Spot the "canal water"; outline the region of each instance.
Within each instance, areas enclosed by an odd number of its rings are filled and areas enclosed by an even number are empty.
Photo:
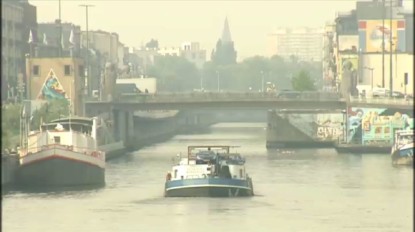
[[[178,135],[166,142],[157,144],[126,155],[107,164],[106,179],[107,185],[103,188],[90,190],[43,192],[13,190],[2,196],[2,232],[48,232],[135,231],[167,231],[171,232],[202,231],[262,231],[337,231],[393,231],[400,232],[413,231],[413,168],[392,168],[389,155],[359,155],[345,154],[339,155],[332,149],[310,150],[296,150],[289,152],[265,150],[265,124],[247,123],[222,123],[212,127],[210,133],[204,134]],[[187,145],[209,145],[241,145],[238,149],[247,159],[247,171],[253,179],[256,196],[249,198],[163,198],[163,189],[166,173],[170,168],[174,156],[181,152],[185,154]]]

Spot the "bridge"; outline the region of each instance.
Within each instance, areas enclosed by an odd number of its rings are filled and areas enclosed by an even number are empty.
[[[260,110],[275,109],[291,111],[318,111],[335,112],[342,111],[349,107],[386,108],[392,108],[398,110],[411,110],[414,106],[413,99],[408,100],[400,99],[372,98],[374,99],[351,98],[348,100],[340,98],[337,94],[321,92],[305,92],[294,98],[278,98],[275,94],[257,93],[237,93],[233,92],[223,93],[201,93],[193,92],[191,93],[159,93],[154,95],[142,94],[131,96],[127,96],[111,101],[90,101],[86,102],[86,114],[92,116],[104,112],[108,112],[112,110],[128,111],[149,110],[190,110],[207,109],[236,110],[241,109]]]
[[[206,93],[192,92],[190,93],[168,93],[146,94],[139,94],[119,97],[111,101],[89,101],[85,103],[85,112],[86,116],[95,116],[104,113],[110,113],[111,120],[113,123],[113,132],[116,138],[123,141],[134,143],[137,130],[140,126],[134,122],[134,111],[149,111],[177,110],[181,111],[180,121],[186,125],[197,125],[209,122],[217,110],[245,110],[268,111],[268,124],[274,129],[269,131],[269,137],[267,134],[267,142],[280,133],[273,130],[282,126],[293,122],[280,117],[279,115],[302,114],[333,113],[343,113],[345,122],[347,119],[347,107],[385,108],[406,111],[413,109],[413,100],[395,99],[366,99],[358,98],[342,99],[337,94],[322,92],[304,92],[294,97],[277,97],[280,95],[261,93],[237,93],[233,92],[221,93],[216,92]],[[305,125],[301,124],[296,126],[300,129],[297,134],[292,136],[294,139],[300,136],[304,130],[311,130],[310,125]],[[142,129],[140,133],[148,133],[147,129]],[[278,127],[274,125],[278,121]],[[292,129],[287,129],[284,131],[289,131]],[[148,125],[140,125],[143,127]]]

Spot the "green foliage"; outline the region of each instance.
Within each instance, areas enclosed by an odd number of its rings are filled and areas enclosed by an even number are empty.
[[[303,70],[302,69],[299,73],[292,78],[292,85],[294,90],[299,91],[310,91],[315,90],[315,87],[314,82],[311,78],[309,73],[307,71]]]
[[[33,118],[31,124],[32,129],[36,129],[39,128],[41,121],[44,122],[49,122],[52,120],[57,119],[61,117],[65,117],[69,116],[69,103],[66,99],[63,99],[59,100],[54,100],[50,101],[44,105],[33,113]]]
[[[7,148],[15,147],[18,143],[18,137],[16,142],[16,136],[17,138],[19,134],[20,126],[20,117],[22,108],[22,104],[10,104],[8,105],[2,106],[2,149]]]
[[[22,104],[10,104],[2,107],[2,148],[12,148],[18,145],[19,141],[20,126],[20,122],[22,114]],[[69,103],[65,98],[60,100],[52,100],[45,104],[39,109],[35,110],[31,116],[27,111],[27,117],[32,117],[31,124],[31,130],[36,130],[40,125],[41,117],[44,122],[48,122],[52,120],[56,119],[60,117],[65,117],[69,116]]]
[[[157,49],[159,46],[158,40],[152,39],[150,41],[146,43],[145,47],[152,49]]]
[[[237,55],[236,51],[235,51],[233,42],[221,43],[223,42],[219,39],[216,45],[216,51],[213,51],[211,57],[212,62],[217,65],[228,65],[235,64]]]
[[[200,71],[191,63],[182,57],[172,56],[161,56],[155,58],[155,64],[148,69],[148,73],[158,79],[158,91],[171,91],[175,92],[190,91],[194,89],[198,89],[202,86],[206,91],[217,91],[219,78],[219,85],[221,90],[226,91],[248,91],[250,86],[254,92],[262,89],[262,82],[273,82],[276,86],[277,90],[288,89],[292,89],[292,81],[289,77],[301,70],[306,70],[313,83],[322,76],[321,64],[317,63],[312,63],[300,61],[295,57],[284,59],[282,57],[276,56],[269,58],[258,56],[248,58],[239,63],[227,64],[219,64],[214,60],[206,62]],[[221,47],[222,43],[217,45]]]
[[[158,80],[158,87],[159,91],[183,91],[192,89],[200,83],[199,73],[195,65],[182,57],[174,56],[161,56],[156,58],[153,66],[149,68],[148,72],[150,76],[155,76]]]

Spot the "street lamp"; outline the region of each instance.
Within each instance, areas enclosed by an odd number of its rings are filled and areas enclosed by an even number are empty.
[[[398,74],[398,64],[397,60],[398,60],[397,56],[398,50],[397,52],[398,48],[398,41],[396,36],[394,36],[393,39],[394,43],[393,41],[392,46],[394,46],[395,52],[395,79],[397,78]]]
[[[392,0],[390,0],[390,19],[389,31],[390,29],[389,38],[389,43],[390,54],[389,52],[390,60],[390,69],[389,67],[390,75],[390,85],[389,83],[390,91],[390,97],[392,97],[393,89],[393,83],[392,74],[393,76],[392,67],[392,48],[393,44],[392,39],[392,35],[393,31],[392,24],[393,17],[392,12],[393,7]]]
[[[217,77],[217,91],[220,92],[220,82],[219,75],[219,71],[216,71]]]
[[[365,66],[364,69],[366,69],[370,71],[371,73],[371,89],[373,93],[373,72],[374,68],[368,67]]]
[[[94,5],[87,4],[78,5],[81,7],[85,7],[86,13],[86,50],[86,76],[88,88],[88,96],[91,96],[91,83],[92,83],[91,79],[89,75],[90,74],[89,67],[89,38],[88,21],[88,9],[89,7],[93,7]]]
[[[202,92],[203,88],[203,70],[201,70],[200,81],[200,89]]]

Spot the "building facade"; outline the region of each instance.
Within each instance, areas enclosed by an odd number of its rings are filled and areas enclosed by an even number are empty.
[[[89,31],[88,34],[89,44],[89,48],[98,51],[102,55],[105,62],[109,62],[113,64],[118,64],[120,60],[123,60],[123,57],[118,57],[118,46],[122,43],[120,43],[118,34],[99,30],[95,31]],[[87,47],[87,35],[86,31],[81,31],[81,46],[85,48]]]
[[[268,52],[269,56],[277,55],[282,57],[288,59],[292,56],[295,56],[304,61],[322,62],[322,56],[324,28],[298,28],[294,29],[282,28],[284,29],[279,29],[268,35]]]
[[[375,87],[382,87],[390,90],[404,92],[413,94],[413,62],[409,62],[413,56],[413,22],[413,14],[404,14],[401,1],[357,1],[355,10],[336,14],[336,43],[334,51],[337,66],[335,75],[337,83],[340,83],[343,77],[344,68],[351,66],[356,71],[357,77],[356,85],[369,85]],[[405,73],[409,78],[408,84],[403,81]]]
[[[37,48],[38,53],[37,56],[42,57],[67,57],[71,56],[80,57],[81,55],[81,49],[80,38],[81,30],[80,26],[69,23],[60,23],[58,19],[53,23],[41,23],[38,25]]]
[[[322,60],[323,82],[323,89],[327,91],[337,91],[336,85],[335,82],[336,64],[334,53],[335,37],[335,24],[331,22],[327,22],[329,23],[326,23],[325,28],[323,39],[323,55]]]
[[[26,59],[26,66],[28,80],[27,91],[29,100],[36,101],[44,101],[62,99],[66,99],[72,102],[72,113],[76,115],[83,115],[83,109],[84,89],[85,85],[84,80],[84,63],[83,59],[72,57],[64,57],[42,58],[36,57],[30,58],[30,57]]]
[[[197,68],[201,69],[206,61],[206,50],[202,50],[199,43],[197,42],[183,42],[181,46],[181,56],[185,58],[190,62],[196,65]]]
[[[17,96],[24,97],[24,91],[25,55],[30,52],[29,50],[29,35],[31,32],[34,37],[37,33],[37,24],[36,7],[30,4],[26,1],[17,1],[5,0],[1,2],[2,10],[2,56],[1,65],[2,69],[1,78],[1,91],[3,100],[10,99],[17,99]]]
[[[181,52],[181,51],[180,47],[163,47],[158,49],[158,54],[162,56],[180,56]]]

